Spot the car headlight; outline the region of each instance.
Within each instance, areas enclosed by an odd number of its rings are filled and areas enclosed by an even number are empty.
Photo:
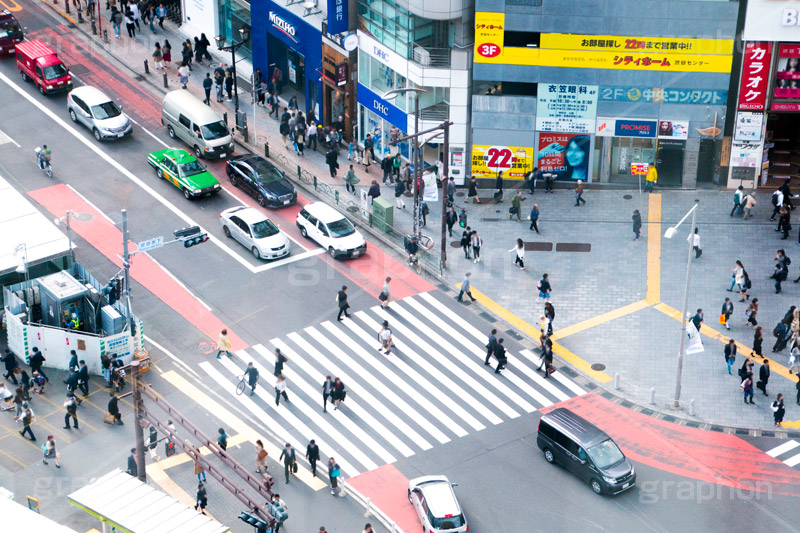
[[[603,476],[603,478],[607,483],[612,484],[616,483],[616,479],[612,477],[609,477]]]
[[[213,187],[215,188],[213,189],[219,189],[220,187],[220,185],[219,184],[215,184]]]
[[[633,465],[631,465],[631,469],[630,474],[631,476],[635,475],[635,470]]]

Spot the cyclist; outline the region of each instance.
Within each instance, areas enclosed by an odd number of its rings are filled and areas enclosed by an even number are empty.
[[[412,264],[416,263],[417,259],[417,254],[419,249],[416,236],[412,236],[407,242],[405,248],[408,255],[408,263]]]
[[[250,362],[244,372],[243,380],[245,377],[251,389],[250,395],[253,396],[259,376],[259,372],[254,366],[252,362]]]
[[[45,170],[46,164],[50,162],[51,158],[51,150],[46,146],[48,145],[43,145],[41,150],[38,153],[38,162],[41,170]]]

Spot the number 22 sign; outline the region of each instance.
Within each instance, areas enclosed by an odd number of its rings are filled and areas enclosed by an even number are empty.
[[[504,172],[504,177],[522,179],[526,173],[532,169],[532,161],[533,147],[515,147],[492,145],[473,145],[472,166],[472,174],[476,177],[495,177],[500,171]]]

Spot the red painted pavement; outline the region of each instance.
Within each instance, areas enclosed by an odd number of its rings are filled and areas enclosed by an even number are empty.
[[[205,308],[195,297],[169,275],[147,255],[141,254],[132,262],[130,274],[137,281],[215,342],[221,330],[227,327],[234,350],[244,349],[248,345],[219,319]],[[93,214],[92,219],[87,222],[72,220],[70,228],[120,268],[123,262],[116,256],[121,253],[121,232],[100,213],[65,185],[59,184],[29,192],[30,196],[54,215],[60,216],[68,210]],[[131,250],[136,250],[136,243],[129,244]]]
[[[682,476],[730,487],[795,496],[800,496],[800,473],[783,464],[735,435],[712,431],[706,431],[667,422],[630,410],[592,393],[571,399],[541,410],[547,412],[558,407],[566,407],[588,420],[610,435],[629,458],[656,468]]]
[[[346,483],[365,497],[370,498],[371,504],[389,517],[402,530],[406,532],[418,531],[421,527],[417,515],[408,499],[408,480],[394,465],[388,464],[376,469],[348,479]]]

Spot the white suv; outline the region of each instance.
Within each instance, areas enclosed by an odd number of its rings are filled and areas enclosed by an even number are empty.
[[[98,141],[122,138],[132,132],[132,124],[129,118],[124,114],[119,106],[97,88],[90,86],[82,86],[74,89],[67,94],[67,108],[72,122],[80,123],[91,129],[94,136]]]
[[[425,476],[409,480],[408,497],[417,514],[425,532],[436,533],[460,533],[469,531],[468,524],[454,493],[453,488],[457,484],[451,484],[446,476]]]
[[[331,257],[349,257],[354,258],[366,253],[367,245],[365,239],[345,216],[326,204],[319,202],[312,202],[302,208],[297,217],[296,222],[297,226],[304,237],[313,239],[327,250]]]

